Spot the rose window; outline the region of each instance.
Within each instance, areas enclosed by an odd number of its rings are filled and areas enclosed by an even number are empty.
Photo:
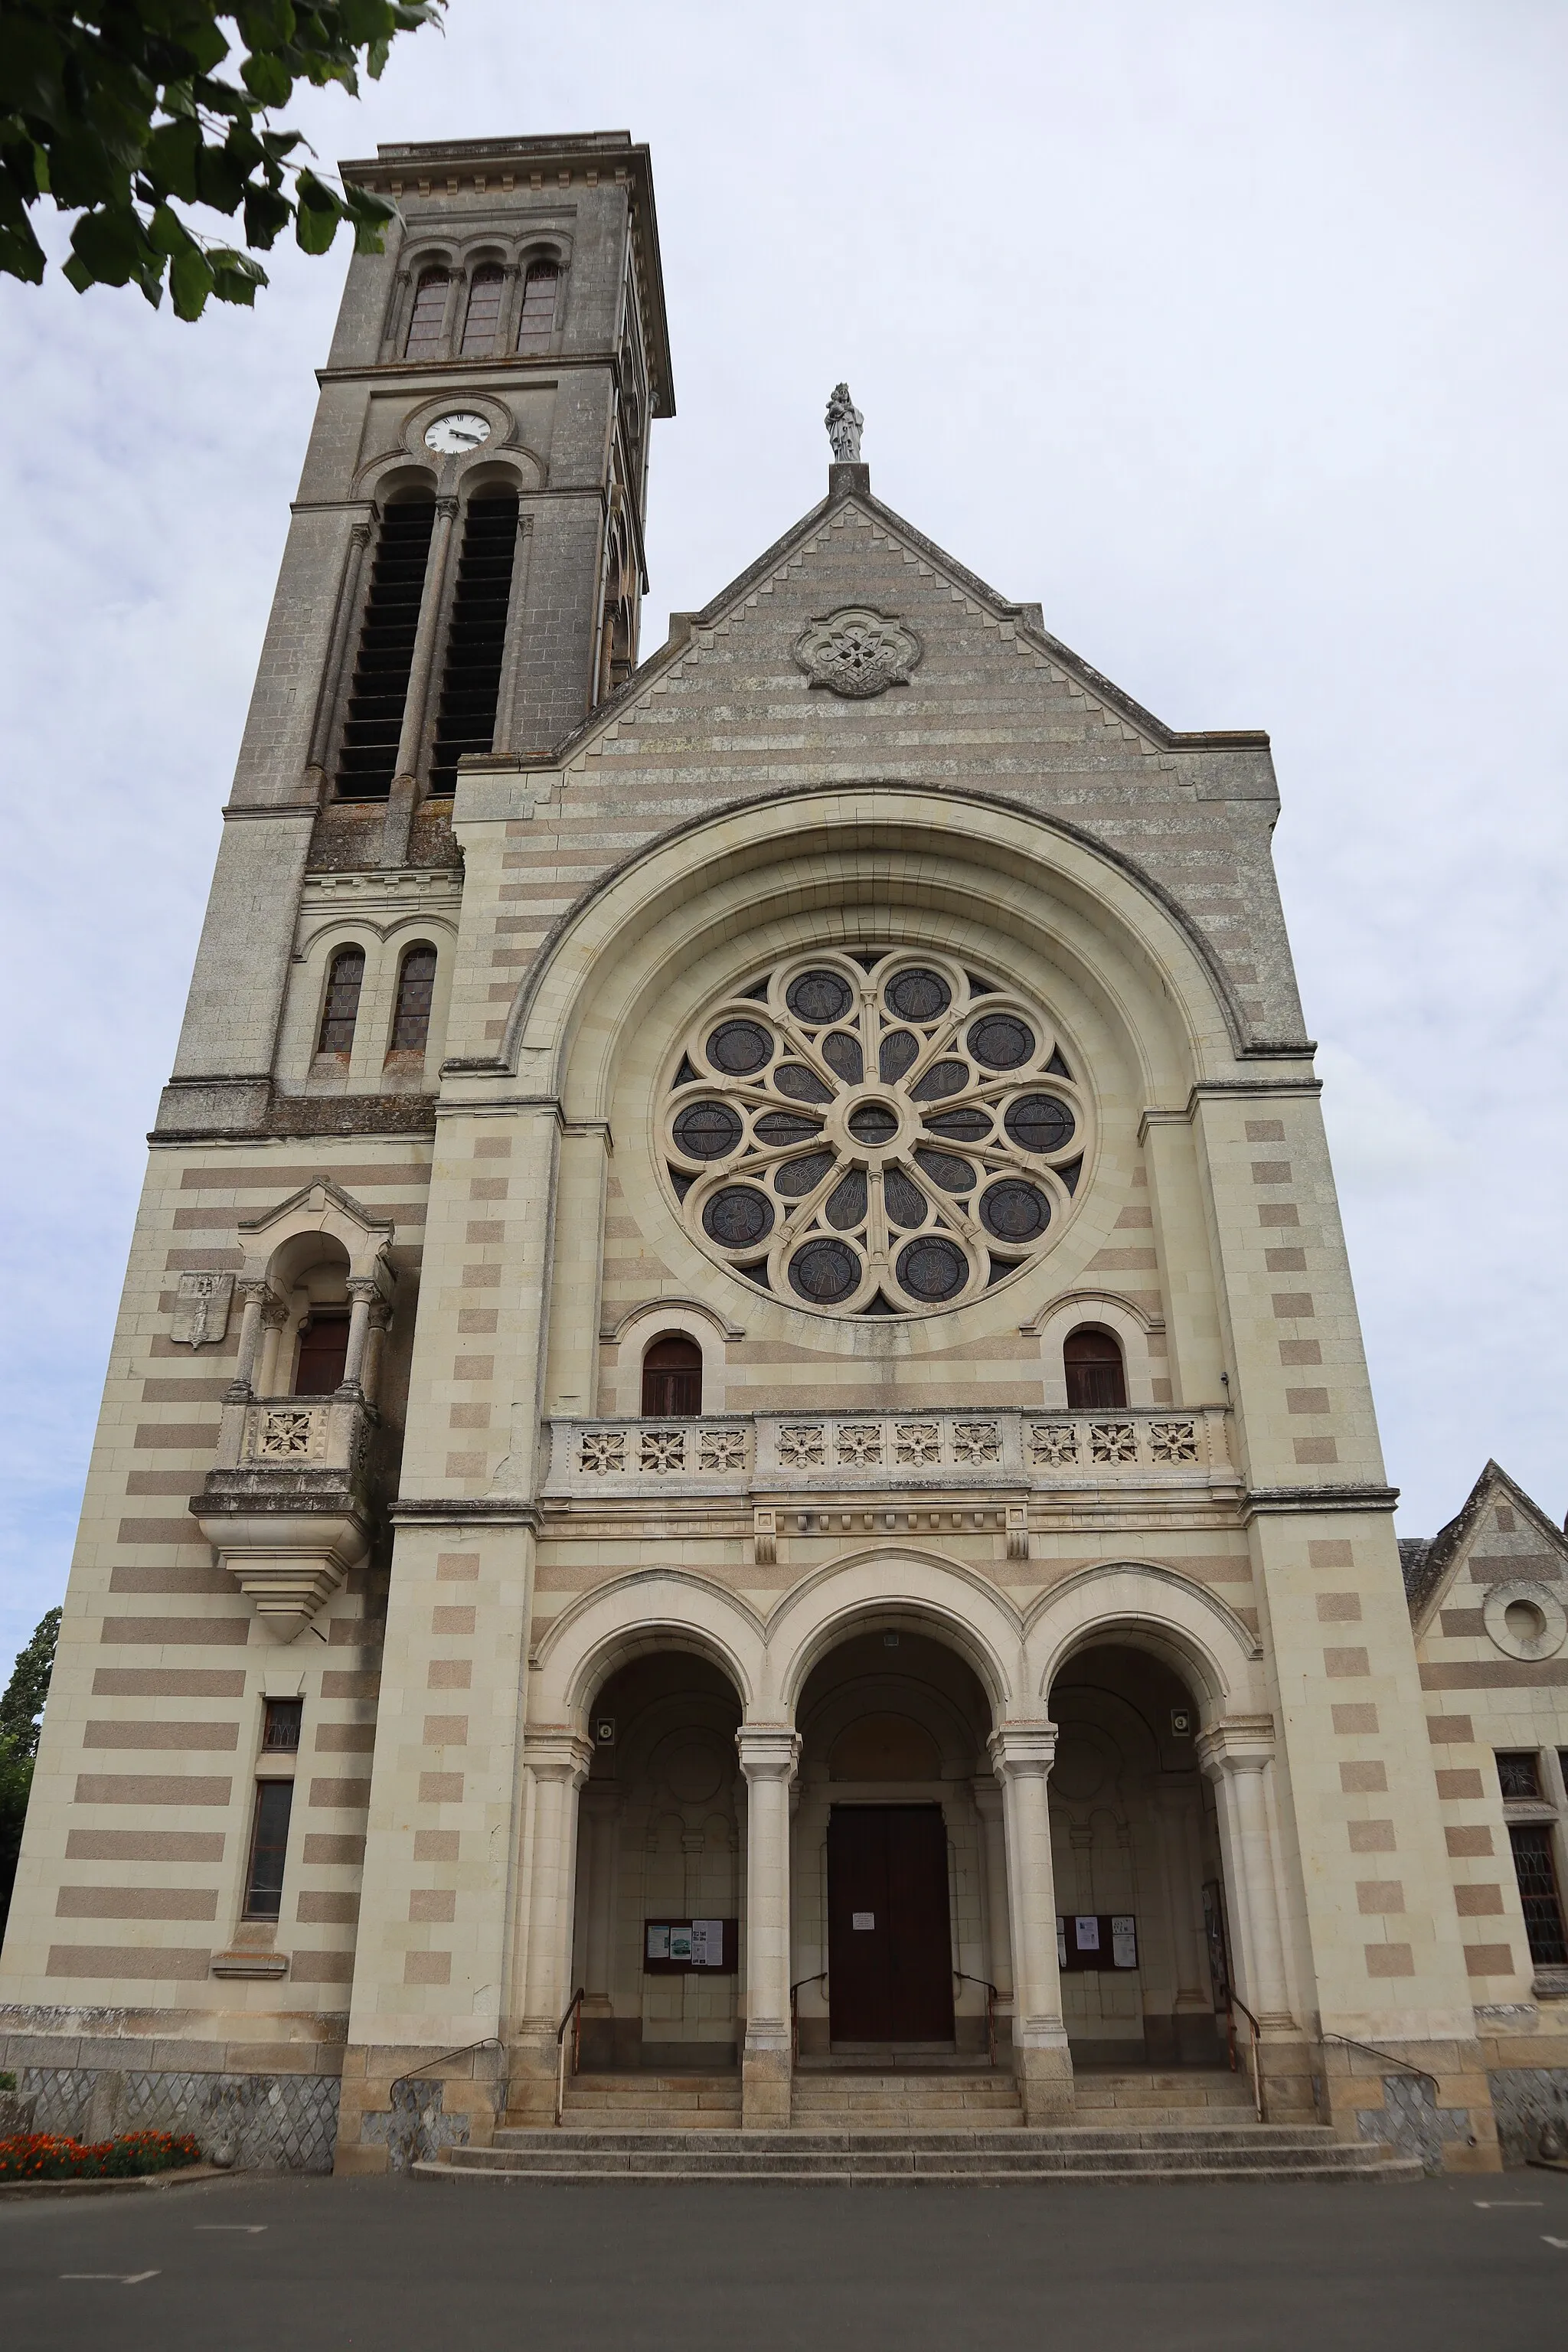
[[[1043,1009],[1013,988],[945,958],[911,949],[854,954],[833,950],[795,957],[710,1008],[687,1038],[669,1083],[661,1144],[687,1225],[709,1252],[781,1299],[826,1311],[857,1315],[918,1314],[973,1298],[1049,1246],[1068,1219],[1090,1141],[1091,1103]]]

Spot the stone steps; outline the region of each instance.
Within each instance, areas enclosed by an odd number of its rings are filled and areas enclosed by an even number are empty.
[[[658,2130],[502,2132],[492,2147],[450,2147],[441,2160],[414,2167],[420,2179],[584,2184],[608,2179],[665,2181],[729,2180],[853,2183],[950,2181],[992,2184],[1020,2180],[1414,2179],[1422,2175],[1416,2161],[1388,2158],[1336,2140],[1325,2127],[1260,2126],[1255,2124],[1114,2129],[1072,2126],[1041,2130],[764,2132]]]

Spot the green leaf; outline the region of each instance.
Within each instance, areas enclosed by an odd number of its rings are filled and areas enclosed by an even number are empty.
[[[197,200],[220,213],[232,214],[238,206],[245,192],[247,173],[231,151],[228,140],[222,147],[204,145],[199,148],[195,161]]]
[[[113,285],[128,284],[143,257],[147,243],[140,220],[129,205],[121,208],[88,212],[76,223],[71,240],[72,257],[91,282]]]
[[[216,299],[247,307],[253,306],[257,289],[268,282],[265,271],[248,256],[226,248],[210,251],[207,257],[214,272],[214,293]]]
[[[200,316],[215,286],[215,272],[206,257],[200,249],[192,245],[189,248],[175,255],[170,264],[170,284],[174,308],[177,318],[192,322]]]
[[[202,145],[201,128],[194,117],[184,117],[157,125],[147,142],[142,167],[160,195],[172,195],[188,204],[198,200],[198,154]]]
[[[308,168],[301,168],[296,180],[296,238],[302,250],[315,255],[330,249],[346,207]]]
[[[271,189],[251,186],[246,189],[244,198],[244,221],[246,243],[254,249],[268,250],[293,216],[293,207],[287,197]]]
[[[0,275],[9,275],[27,283],[41,283],[45,274],[46,258],[29,223],[24,218],[18,221],[0,220]]]
[[[147,226],[147,239],[153,252],[163,257],[176,256],[195,246],[195,241],[184,223],[166,203],[160,203],[155,208]]]
[[[263,106],[285,105],[292,92],[294,78],[278,58],[265,53],[253,53],[245,59],[240,70],[242,80],[247,89]]]

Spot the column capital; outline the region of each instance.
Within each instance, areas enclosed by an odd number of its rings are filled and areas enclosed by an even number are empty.
[[[550,1728],[524,1732],[524,1760],[536,1778],[545,1780],[563,1780],[581,1787],[587,1778],[595,1753],[590,1743],[580,1736],[568,1730]]]
[[[800,1748],[800,1735],[788,1724],[742,1724],[736,1732],[736,1744],[742,1769],[748,1781],[792,1779],[796,1769]]]
[[[380,1282],[375,1275],[351,1275],[346,1279],[346,1287],[351,1300],[363,1303],[369,1306],[384,1302],[384,1295]]]
[[[1275,1728],[1272,1716],[1224,1717],[1199,1733],[1195,1745],[1201,1769],[1212,1780],[1240,1772],[1259,1772],[1271,1761],[1275,1752]]]
[[[988,1742],[988,1750],[997,1780],[1026,1776],[1047,1777],[1054,1764],[1058,1727],[1047,1719],[1004,1721],[992,1734]]]

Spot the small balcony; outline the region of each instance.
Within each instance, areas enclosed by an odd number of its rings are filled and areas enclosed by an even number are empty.
[[[191,1506],[203,1533],[272,1638],[286,1643],[295,1639],[368,1550],[376,1513],[374,1465],[380,1416],[363,1399],[339,1396],[232,1399],[224,1404],[217,1464]]]

